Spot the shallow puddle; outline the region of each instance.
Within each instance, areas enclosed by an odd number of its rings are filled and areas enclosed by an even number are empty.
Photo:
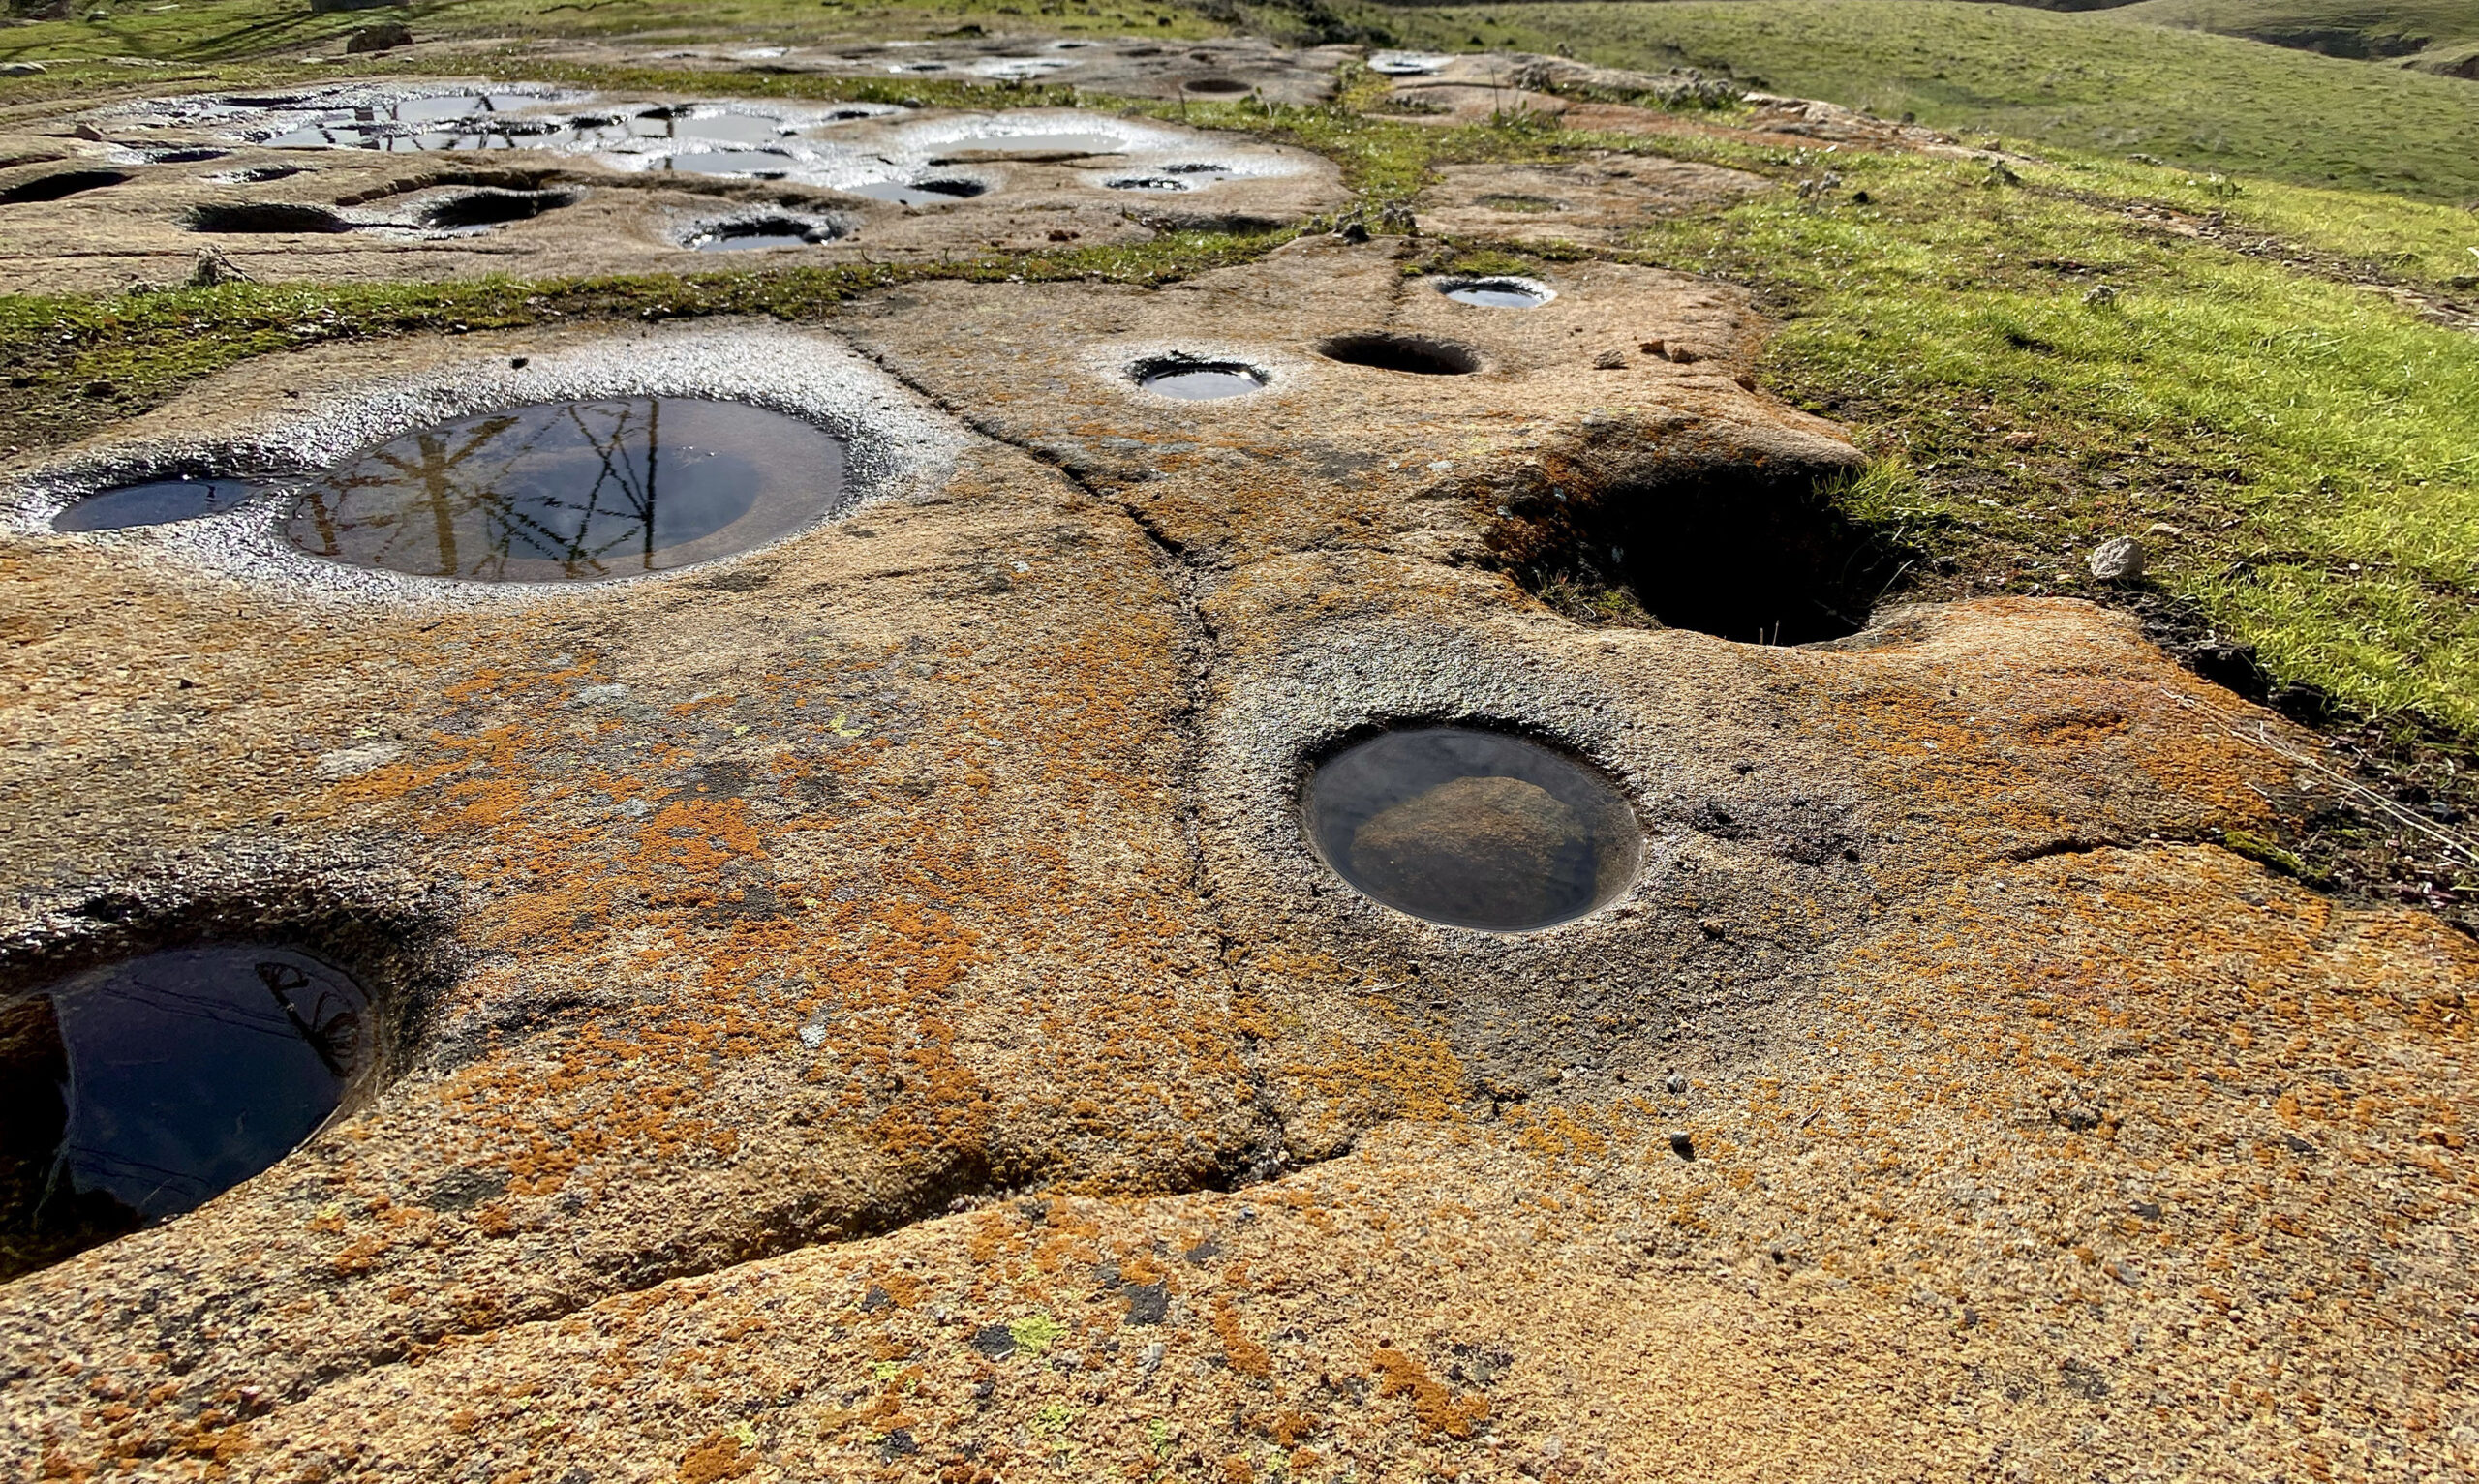
[[[1502,931],[1539,929],[1581,916],[1616,897],[1636,872],[1642,839],[1631,809],[1609,780],[1564,754],[1518,737],[1469,728],[1439,726],[1390,731],[1342,751],[1315,770],[1302,802],[1306,827],[1316,852],[1350,884],[1380,902],[1436,924]]]
[[[417,575],[481,581],[591,581],[679,567],[757,546],[802,529],[840,505],[844,496],[844,446],[842,440],[797,418],[736,404],[681,398],[635,397],[530,406],[455,420],[395,439],[322,478],[303,498],[288,524],[290,538],[302,550],[339,561]]]
[[[980,182],[966,179],[942,178],[914,182],[892,181],[870,183],[849,188],[851,194],[906,205],[937,204],[974,197],[985,194],[988,188]]]
[[[1235,362],[1172,361],[1138,370],[1137,382],[1144,389],[1180,400],[1214,400],[1244,395],[1262,390],[1267,382],[1263,374],[1250,367]]]
[[[1496,308],[1535,308],[1549,302],[1555,293],[1546,288],[1526,280],[1511,278],[1450,280],[1440,283],[1439,291],[1452,300],[1472,305]]]
[[[795,157],[779,151],[765,150],[732,150],[728,151],[694,151],[662,157],[658,165],[661,170],[708,175],[745,175],[759,178],[776,178],[787,173],[800,163]]]
[[[1046,133],[975,135],[949,141],[940,147],[949,151],[970,149],[1015,152],[1046,152],[1094,155],[1123,153],[1127,145],[1117,136],[1096,133],[1050,132]]]
[[[261,492],[263,486],[255,481],[233,478],[182,476],[111,488],[82,499],[61,511],[52,521],[52,530],[64,532],[88,532],[168,524],[202,517],[237,507]]]
[[[193,1208],[276,1164],[324,1123],[373,1059],[367,995],[341,970],[293,948],[212,944],[165,952],[88,971],[0,1005],[0,1279]]]

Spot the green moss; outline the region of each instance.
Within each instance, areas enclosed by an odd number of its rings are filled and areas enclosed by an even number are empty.
[[[1008,1331],[1017,1348],[1029,1355],[1040,1355],[1066,1333],[1065,1327],[1046,1312],[1036,1311],[1008,1323]]]

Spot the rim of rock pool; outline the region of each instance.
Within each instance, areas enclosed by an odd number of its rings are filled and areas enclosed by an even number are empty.
[[[1358,728],[1303,757],[1295,788],[1294,815],[1312,855],[1357,894],[1392,911],[1435,925],[1507,935],[1546,931],[1588,918],[1626,896],[1640,871],[1646,846],[1643,826],[1627,790],[1607,769],[1554,739],[1511,726],[1470,719],[1395,721]]]
[[[1242,359],[1175,352],[1140,359],[1127,368],[1127,379],[1140,389],[1167,399],[1187,403],[1232,400],[1264,391],[1271,382],[1270,373]]]
[[[964,435],[938,412],[842,344],[790,326],[684,326],[627,334],[551,332],[531,354],[477,356],[460,340],[420,342],[430,358],[382,377],[346,381],[278,403],[274,386],[246,385],[239,407],[185,408],[171,431],[123,424],[123,437],[0,480],[0,529],[51,536],[53,520],[83,498],[135,482],[182,474],[263,478],[273,496],[192,520],[63,537],[126,548],[139,560],[168,560],[308,598],[345,604],[475,606],[612,590],[744,561],[835,525],[867,505],[936,489],[964,448]],[[322,474],[396,439],[444,422],[529,404],[643,396],[724,402],[798,420],[843,444],[842,495],[778,534],[657,570],[580,581],[467,581],[334,561],[295,548],[285,530],[303,491]]]
[[[1546,283],[1528,276],[1501,274],[1480,275],[1465,274],[1441,277],[1433,282],[1436,292],[1452,301],[1480,308],[1502,309],[1530,309],[1544,307],[1559,295]]]

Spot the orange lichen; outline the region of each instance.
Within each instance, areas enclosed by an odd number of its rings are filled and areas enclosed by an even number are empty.
[[[1476,1392],[1459,1399],[1428,1374],[1422,1364],[1402,1350],[1380,1346],[1374,1349],[1372,1362],[1380,1377],[1378,1396],[1409,1395],[1416,1419],[1426,1429],[1456,1439],[1468,1439],[1490,1412],[1486,1395]]]

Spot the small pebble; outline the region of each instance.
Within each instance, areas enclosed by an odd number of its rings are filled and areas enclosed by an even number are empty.
[[[1665,1085],[1671,1094],[1684,1094],[1688,1089],[1688,1081],[1681,1075],[1673,1074],[1667,1077]],[[1674,1143],[1684,1136],[1672,1135]]]
[[[1668,1141],[1672,1151],[1682,1159],[1693,1160],[1695,1156],[1692,1136],[1688,1131],[1676,1130],[1669,1133]]]

